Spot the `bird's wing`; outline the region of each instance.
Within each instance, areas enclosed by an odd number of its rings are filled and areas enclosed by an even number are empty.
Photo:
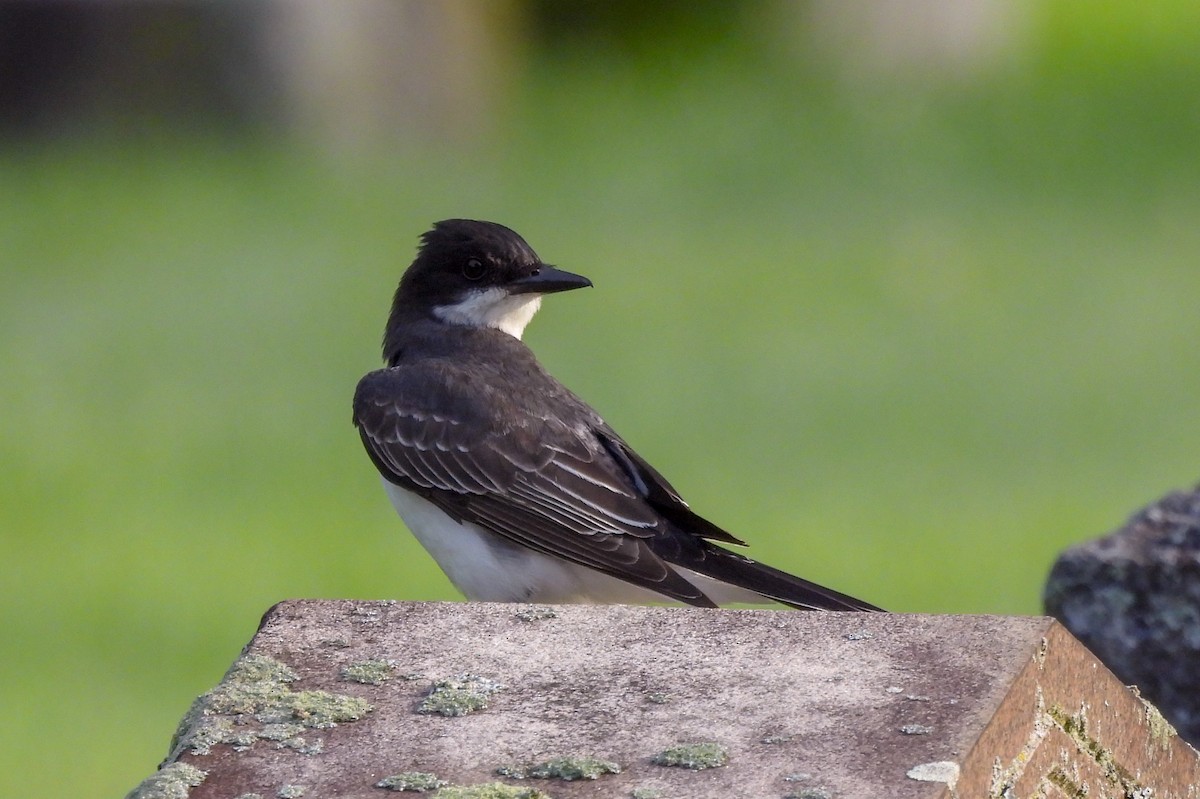
[[[691,605],[715,606],[711,600],[659,557],[651,546],[664,521],[612,459],[607,447],[586,425],[574,429],[552,414],[537,417],[494,390],[489,381],[479,379],[445,361],[425,361],[370,373],[360,381],[354,400],[354,421],[371,458],[387,480],[420,494],[459,521],[469,521],[519,545],[592,568]]]
[[[597,434],[606,450],[632,480],[637,490],[656,511],[679,528],[699,537],[744,546],[745,542],[692,511],[686,502],[668,481],[607,426]]]

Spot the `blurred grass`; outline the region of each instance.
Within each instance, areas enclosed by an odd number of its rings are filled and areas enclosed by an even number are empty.
[[[545,259],[594,278],[596,289],[549,300],[527,339],[551,369],[596,407],[706,515],[749,540],[762,559],[903,612],[1038,613],[1041,581],[1059,549],[1117,526],[1132,509],[1198,476],[1200,156],[1196,99],[1199,51],[1115,51],[1091,66],[1061,31],[1062,48],[993,86],[952,92],[843,91],[817,78],[802,83],[754,53],[722,51],[652,74],[632,64],[544,58],[530,74],[506,129],[469,153],[426,146],[373,159],[327,160],[301,148],[176,137],[34,144],[0,154],[0,404],[0,526],[6,543],[0,606],[9,655],[0,666],[8,722],[0,731],[0,793],[119,795],[152,770],[190,699],[216,682],[270,604],[287,597],[455,598],[454,591],[395,519],[349,424],[349,399],[358,376],[377,365],[377,344],[391,289],[428,223],[450,215],[496,219],[522,232]]]

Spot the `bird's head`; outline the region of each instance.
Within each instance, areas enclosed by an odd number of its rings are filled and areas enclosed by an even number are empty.
[[[498,329],[520,339],[525,328],[538,309],[544,294],[592,286],[587,278],[546,265],[517,233],[499,224],[475,220],[453,219],[438,222],[420,238],[422,242],[416,258],[401,279],[394,298],[388,333],[392,332],[394,326],[417,316],[431,317],[450,324]]]

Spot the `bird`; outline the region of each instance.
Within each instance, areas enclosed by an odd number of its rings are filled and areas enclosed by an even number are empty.
[[[745,542],[694,512],[670,483],[607,424],[598,412],[547,372],[521,337],[546,295],[593,286],[589,279],[543,262],[521,235],[497,222],[447,218],[422,234],[417,253],[395,290],[383,337],[384,367],[363,376],[353,398],[353,422],[398,515],[466,599],[486,602],[674,604],[713,608],[728,603],[776,603],[808,610],[873,611],[878,607],[756,561],[721,545],[745,546]]]

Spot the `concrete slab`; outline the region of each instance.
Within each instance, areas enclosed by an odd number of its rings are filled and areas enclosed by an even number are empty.
[[[697,799],[724,797],[817,799],[963,797],[1196,797],[1200,760],[1151,707],[1117,682],[1088,651],[1050,618],[839,613],[609,606],[532,606],[499,604],[294,601],[275,606],[224,682],[199,701],[184,721],[168,762],[181,792],[133,796],[189,795],[194,799],[232,799],[243,796],[386,797],[392,792],[376,784],[391,776],[393,787],[420,785],[486,786],[472,792],[442,787],[441,797],[619,797]]]

